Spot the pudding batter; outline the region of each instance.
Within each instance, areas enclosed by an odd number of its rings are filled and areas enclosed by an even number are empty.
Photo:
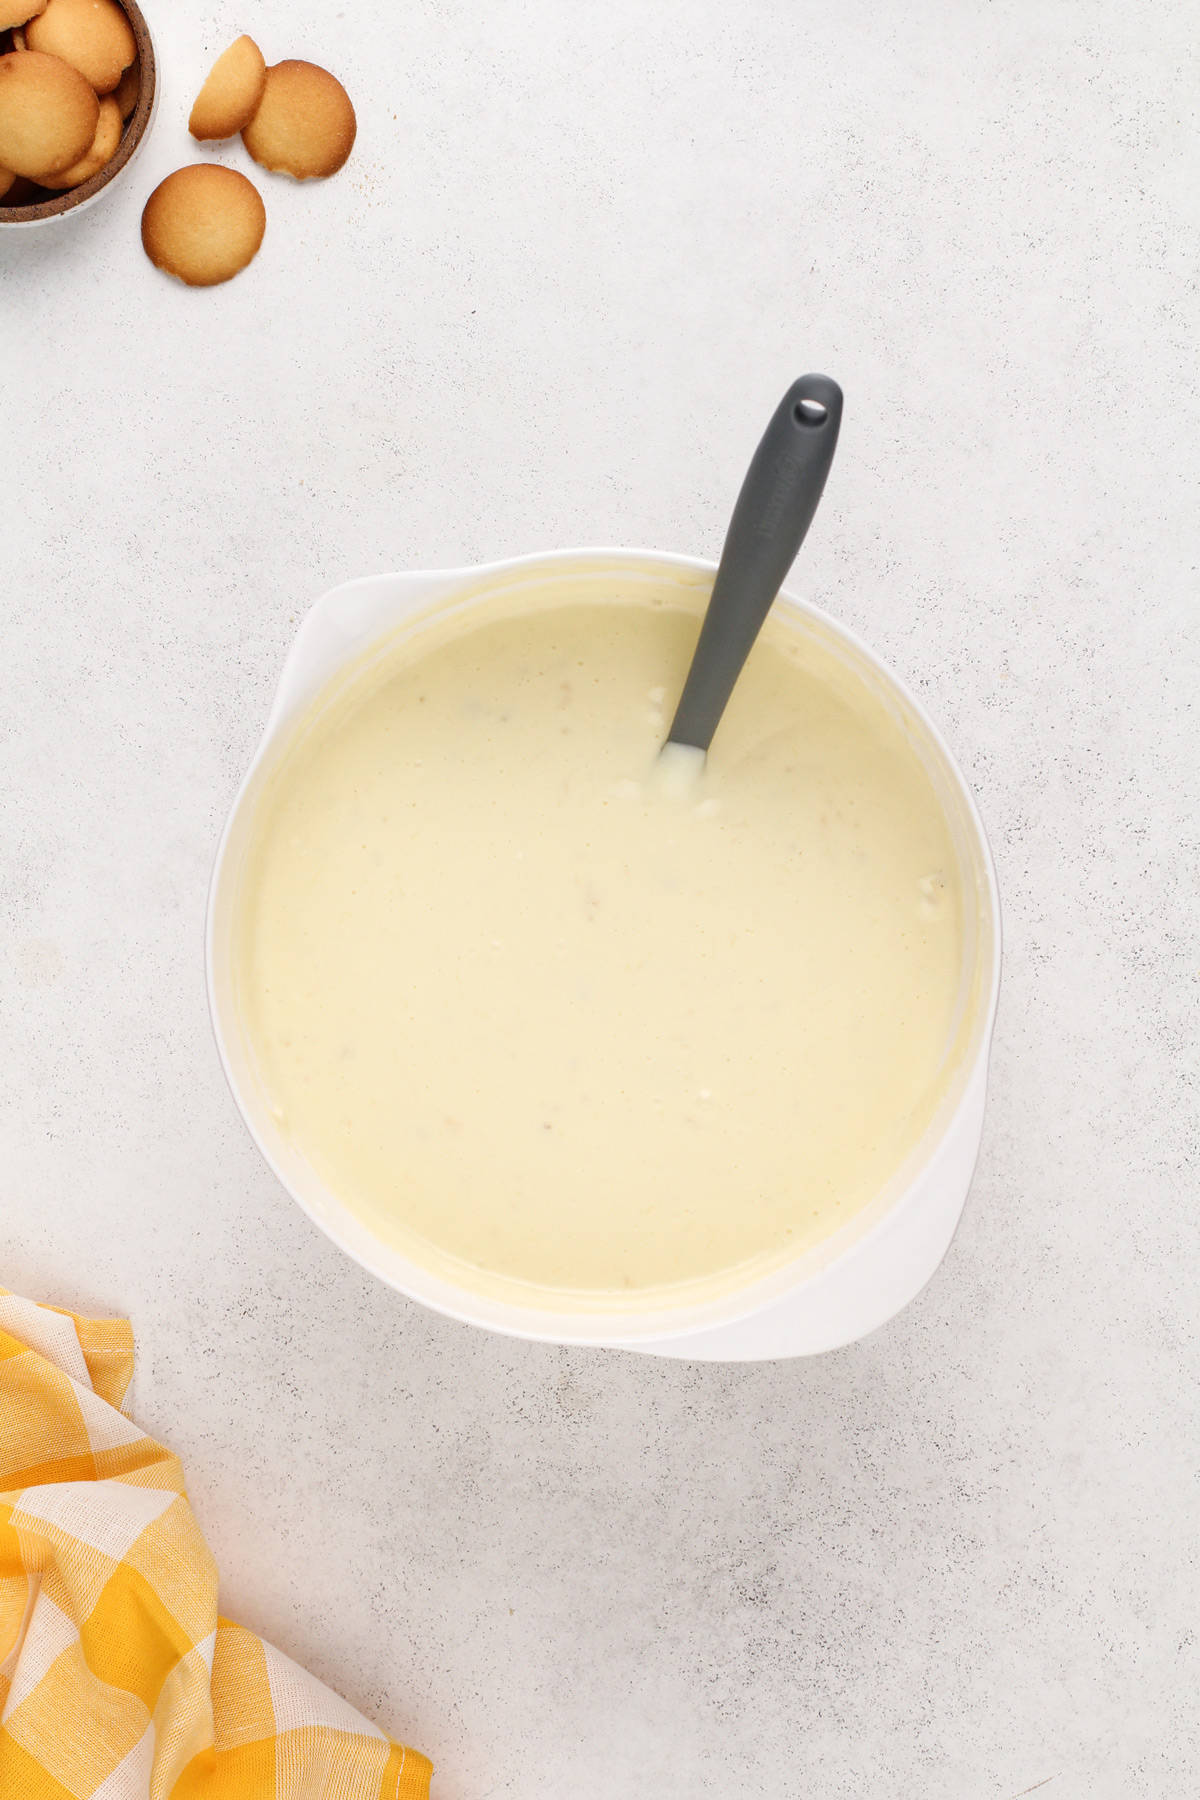
[[[753,651],[698,781],[666,784],[651,778],[698,631],[699,617],[670,589],[652,603],[618,590],[606,601],[494,600],[411,633],[325,697],[293,737],[263,789],[240,888],[236,962],[240,1013],[277,1120],[323,1180],[383,1237],[444,1276],[525,1305],[671,1303],[734,1287],[792,1258],[849,1220],[889,1179],[929,1123],[946,1078],[963,958],[958,864],[940,802],[900,723],[861,678],[776,613]]]

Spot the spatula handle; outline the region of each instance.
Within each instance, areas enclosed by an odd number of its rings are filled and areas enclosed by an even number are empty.
[[[668,740],[707,750],[740,671],[814,517],[834,455],[842,416],[843,394],[836,381],[811,373],[794,382],[775,412],[749,466],[733,512],[701,633]]]

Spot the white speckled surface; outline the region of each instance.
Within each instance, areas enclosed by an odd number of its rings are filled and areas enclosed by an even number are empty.
[[[0,236],[0,613],[0,1281],[40,1297],[133,1315],[141,1346],[136,1415],[181,1453],[224,1576],[223,1604],[434,1758],[436,1800],[1005,1800],[1042,1782],[1047,1800],[1183,1800],[1200,1790],[1196,1145],[1198,436],[1194,8],[1177,1],[748,4],[433,0],[356,12],[263,0],[248,14],[222,3],[151,11],[165,82],[155,136],[124,190],[68,228]],[[351,574],[610,540],[715,554],[746,457],[786,381],[809,366],[837,374],[849,396],[838,464],[804,561],[803,588],[874,642],[925,694],[973,779],[996,848],[1009,934],[990,1117],[975,1192],[947,1264],[906,1315],[855,1349],[791,1366],[697,1367],[488,1340],[378,1288],[316,1235],[258,1162],[221,1081],[205,1015],[200,934],[209,857],[299,613],[321,589]],[[143,260],[136,222],[152,183],[186,159],[186,108],[213,54],[248,27],[272,58],[305,54],[341,72],[360,110],[359,148],[341,178],[302,189],[263,175],[269,232],[256,265],[227,288],[188,293]]]

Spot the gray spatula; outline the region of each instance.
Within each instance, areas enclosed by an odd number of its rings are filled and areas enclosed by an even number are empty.
[[[844,398],[837,382],[815,373],[796,380],[781,401],[752,459],[730,521],[716,578],[692,661],[667,742],[707,752],[739,674],[815,515],[835,452]]]

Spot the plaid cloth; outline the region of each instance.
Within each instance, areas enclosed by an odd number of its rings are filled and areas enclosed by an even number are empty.
[[[179,1462],[132,1424],[120,1409],[133,1370],[133,1338],[126,1320],[92,1321],[0,1291],[0,1795],[5,1800],[427,1800],[431,1766],[421,1754],[391,1742],[344,1701],[252,1633],[217,1616],[217,1571],[188,1504]]]

